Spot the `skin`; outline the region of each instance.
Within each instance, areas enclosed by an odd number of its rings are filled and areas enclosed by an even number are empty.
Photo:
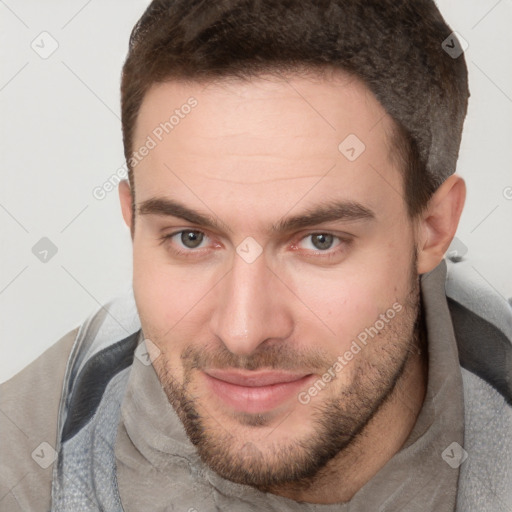
[[[140,148],[154,129],[192,96],[199,102],[135,167],[136,214],[133,218],[131,191],[126,181],[119,188],[123,218],[132,231],[134,264],[133,285],[144,335],[160,350],[153,364],[163,388],[206,464],[226,478],[299,501],[325,503],[348,501],[400,449],[413,427],[424,399],[428,372],[419,294],[419,275],[437,267],[454,236],[465,200],[465,183],[454,174],[438,188],[424,213],[413,221],[408,217],[403,195],[403,180],[389,140],[392,121],[370,91],[361,82],[339,74],[315,80],[295,75],[278,78],[262,77],[247,82],[201,83],[169,82],[155,85],[146,93],[137,122],[133,148]],[[213,368],[288,369],[319,378],[350,348],[352,341],[397,302],[403,309],[306,404],[301,404],[296,394],[269,411],[254,413],[236,411],[213,393],[202,370]],[[333,220],[279,234],[270,230],[273,224],[334,200],[355,201],[374,212],[374,218]],[[216,229],[168,215],[140,213],[141,205],[154,197],[171,199],[218,221]],[[355,161],[349,161],[337,147],[350,134],[355,134],[367,147]],[[250,264],[235,251],[250,236],[263,252]],[[162,242],[161,236],[188,230],[204,235],[197,248],[185,246],[180,234]],[[311,236],[324,232],[328,238]]]

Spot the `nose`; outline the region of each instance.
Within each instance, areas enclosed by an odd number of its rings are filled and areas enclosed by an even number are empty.
[[[267,340],[283,340],[289,337],[293,329],[293,324],[289,301],[286,288],[268,267],[263,254],[252,263],[248,263],[235,253],[232,269],[221,281],[217,286],[216,302],[211,319],[211,327],[214,333],[232,353],[239,355],[250,355],[263,343]]]

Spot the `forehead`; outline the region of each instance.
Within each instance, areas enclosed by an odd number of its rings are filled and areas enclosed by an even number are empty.
[[[232,207],[254,204],[263,197],[288,207],[299,200],[304,207],[320,201],[328,195],[328,199],[365,200],[373,210],[387,199],[401,204],[402,178],[391,156],[390,136],[392,119],[365,85],[351,76],[340,74],[326,79],[314,79],[291,75],[279,79],[269,76],[244,81],[234,80],[208,83],[173,81],[154,85],[146,95],[140,109],[133,144],[134,151],[151,146],[136,163],[134,174],[137,203],[155,196],[185,196],[198,207],[198,200],[230,203]]]

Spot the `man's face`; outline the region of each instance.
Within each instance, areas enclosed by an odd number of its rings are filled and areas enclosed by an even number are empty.
[[[418,284],[414,255],[415,234],[406,212],[401,174],[390,156],[390,119],[372,94],[359,82],[341,75],[330,81],[290,77],[286,81],[256,79],[250,82],[208,86],[171,82],[154,86],[145,97],[137,122],[133,148],[151,147],[135,169],[136,212],[134,239],[134,291],[144,335],[162,351],[153,364],[165,391],[204,461],[221,475],[235,481],[265,488],[312,476],[355,439],[391,391],[410,353],[419,309]],[[174,208],[177,204],[210,220],[191,218],[186,210]],[[171,128],[164,124],[178,109]]]

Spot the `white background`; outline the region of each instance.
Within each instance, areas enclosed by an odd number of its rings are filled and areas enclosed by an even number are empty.
[[[126,290],[131,284],[131,243],[129,233],[122,220],[116,191],[110,192],[103,201],[93,198],[92,190],[103,183],[123,165],[119,97],[120,70],[126,53],[131,29],[146,7],[145,1],[82,0],[13,2],[0,0],[1,68],[0,82],[1,170],[0,205],[1,246],[0,259],[0,382],[12,376],[108,300]],[[479,279],[506,298],[512,297],[512,187],[512,138],[512,67],[510,60],[512,45],[512,0],[444,0],[437,2],[447,21],[469,44],[465,54],[470,76],[471,99],[457,171],[467,182],[468,194],[457,237],[465,245]],[[35,257],[31,248],[43,237],[48,237],[59,250],[46,264]],[[58,49],[44,60],[31,47],[31,43],[40,44],[43,30],[58,42]],[[51,40],[46,38],[45,48],[50,48]]]

